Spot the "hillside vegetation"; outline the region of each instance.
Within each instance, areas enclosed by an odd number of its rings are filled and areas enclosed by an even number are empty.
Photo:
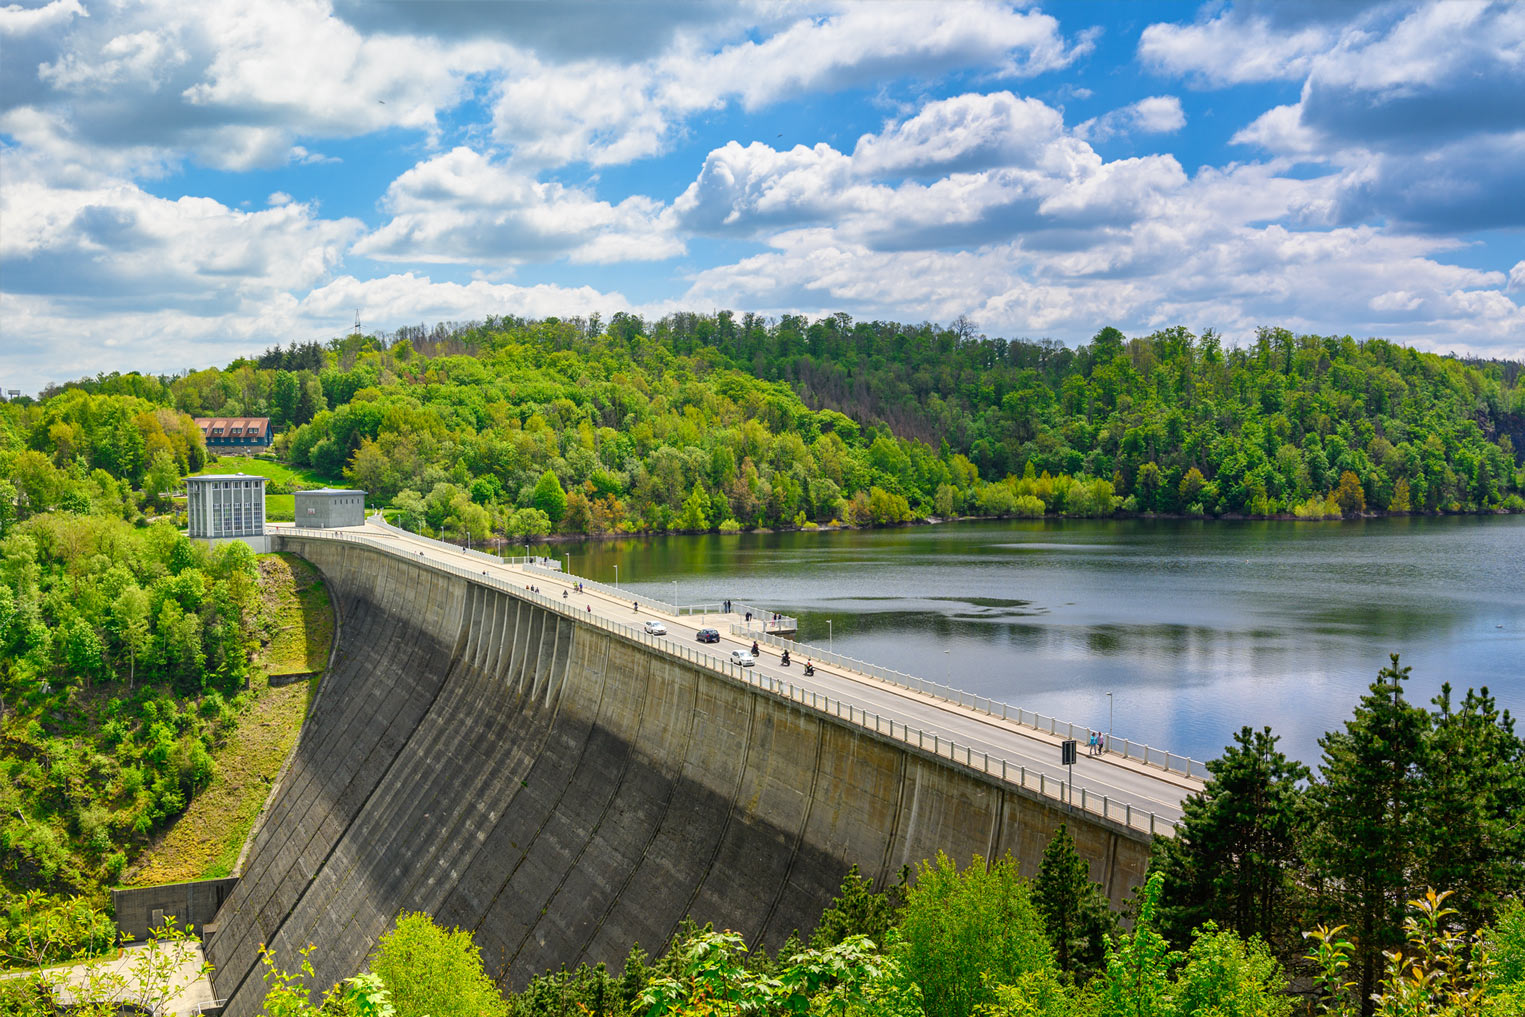
[[[475,539],[489,536],[887,524],[925,517],[1152,513],[1284,515],[1322,519],[1363,513],[1524,510],[1525,396],[1516,365],[1468,363],[1383,342],[1265,330],[1247,348],[1226,348],[1215,334],[1172,329],[1133,339],[1107,328],[1083,347],[985,338],[969,328],[788,317],[775,321],[723,314],[671,316],[651,325],[621,314],[610,322],[494,320],[385,340],[360,336],[281,350],[175,379],[114,375],[80,383],[14,421],[41,462],[63,467],[77,446],[57,441],[55,399],[77,417],[89,398],[122,400],[118,416],[146,404],[188,413],[269,414],[278,430],[277,450],[308,476],[355,485],[398,508],[408,525]],[[46,485],[29,481],[18,504],[47,503]]]
[[[156,844],[153,864],[136,878],[193,878],[229,865],[298,729],[306,700],[306,687],[245,689],[261,669],[252,656],[265,640],[292,670],[314,670],[326,656],[333,622],[321,584],[293,582],[291,567],[264,570],[249,547],[235,542],[208,551],[163,522],[138,527],[104,516],[54,511],[9,527],[0,543],[0,884],[0,963],[19,965],[67,955],[103,934],[74,902],[103,903],[105,888],[124,879],[145,847]],[[39,915],[52,916],[52,939],[41,947],[19,931]],[[190,804],[196,813],[185,831],[175,825]]]

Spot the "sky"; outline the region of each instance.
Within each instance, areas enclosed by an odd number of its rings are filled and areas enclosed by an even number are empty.
[[[23,1],[0,7],[0,387],[35,392],[44,384],[112,370],[175,373],[310,339],[444,321],[692,310],[950,322],[963,314],[987,335],[1082,343],[1108,324],[1135,336],[1178,324],[1246,342],[1260,326],[1395,340],[1433,351],[1525,358],[1525,4],[1469,2],[1055,3],[875,1],[844,4],[457,0]]]

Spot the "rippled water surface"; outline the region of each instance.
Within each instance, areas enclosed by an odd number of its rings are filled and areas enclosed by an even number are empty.
[[[618,564],[620,584],[659,598],[689,603],[731,596],[799,616],[802,640],[835,646],[837,651],[1006,700],[1011,704],[1106,729],[1110,690],[1115,733],[1200,758],[1214,757],[1240,726],[1270,724],[1290,753],[1314,764],[1320,735],[1343,721],[1392,652],[1413,668],[1410,699],[1425,703],[1447,680],[1459,690],[1485,684],[1517,715],[1525,712],[1525,516],[1479,518],[1389,519],[1343,523],[1128,521],[974,523],[875,531],[688,537],[546,546],[543,553],[569,556],[572,571],[610,583]]]

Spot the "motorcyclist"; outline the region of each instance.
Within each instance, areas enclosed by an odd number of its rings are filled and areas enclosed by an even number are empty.
[[[811,676],[814,674],[815,670],[811,661],[807,658],[807,662],[804,668],[804,675]]]
[[[751,647],[751,652],[753,657],[759,656],[759,648],[758,644],[755,639]]]
[[[786,667],[790,665],[790,654],[786,648],[781,655],[781,665]]]

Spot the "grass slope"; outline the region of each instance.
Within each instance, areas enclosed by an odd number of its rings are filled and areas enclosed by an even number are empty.
[[[316,689],[318,678],[279,687],[258,681],[232,735],[214,753],[215,772],[210,785],[192,800],[185,813],[147,850],[131,872],[126,885],[148,885],[229,875],[284,761],[296,743],[302,721]],[[257,659],[260,669],[274,676],[321,671],[325,666],[334,630],[333,608],[317,570],[293,554],[260,555],[261,626],[269,637]]]
[[[285,552],[259,557],[262,604],[269,639],[257,661],[273,676],[322,671],[333,640],[334,616],[329,596],[318,572],[308,563],[296,555]]]

